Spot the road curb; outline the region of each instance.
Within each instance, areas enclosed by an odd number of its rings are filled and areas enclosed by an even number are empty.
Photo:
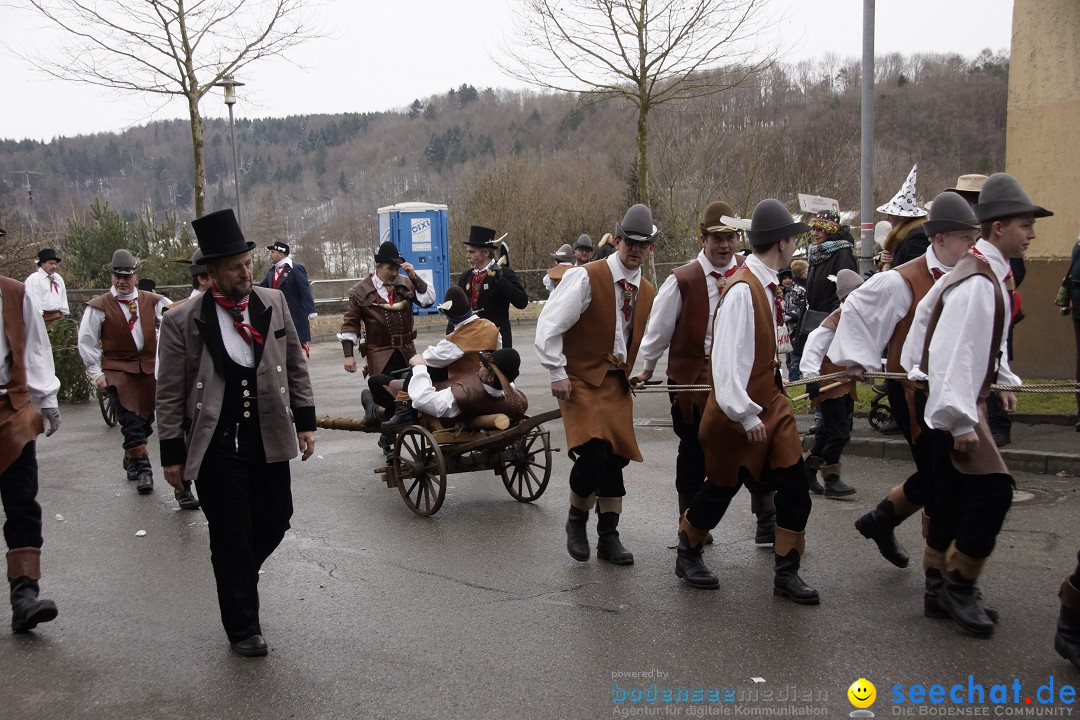
[[[1011,470],[1043,474],[1055,474],[1062,472],[1080,476],[1080,454],[1052,453],[1004,448],[999,451],[1008,466]],[[910,451],[906,441],[902,439],[853,437],[845,447],[844,454],[870,458],[910,460]],[[811,449],[814,440],[813,436],[803,436],[804,449]]]

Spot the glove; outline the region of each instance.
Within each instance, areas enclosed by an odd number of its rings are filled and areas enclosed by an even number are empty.
[[[810,399],[814,399],[820,395],[820,388],[819,383],[815,382],[811,382],[806,385],[807,393]]]
[[[40,411],[44,422],[49,426],[45,434],[48,437],[55,433],[59,428],[61,421],[60,414],[58,408],[42,408]]]

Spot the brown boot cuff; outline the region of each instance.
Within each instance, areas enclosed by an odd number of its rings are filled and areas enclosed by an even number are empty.
[[[958,572],[964,579],[973,581],[978,579],[986,562],[986,558],[975,558],[958,551],[954,542],[949,548],[946,553],[946,559],[945,568],[946,572]]]
[[[897,516],[905,516],[910,515],[922,509],[922,506],[916,504],[910,501],[905,494],[902,485],[893,488],[888,495],[886,499],[891,502],[894,512]]]
[[[40,579],[40,558],[41,552],[39,548],[29,547],[11,549],[7,554],[7,568],[9,580],[25,577],[35,581]]]
[[[1080,610],[1080,591],[1072,585],[1068,577],[1063,582],[1059,591],[1059,596],[1062,605],[1075,610]]]
[[[928,546],[924,548],[923,563],[923,567],[924,571],[930,569],[936,569],[940,571],[945,568],[945,554]]]
[[[621,514],[623,497],[596,497],[596,506],[598,511],[602,513],[612,512]]]
[[[774,553],[779,556],[786,556],[790,550],[795,549],[801,557],[804,553],[805,547],[805,532],[797,532],[786,529],[776,524],[775,531]]]
[[[596,503],[597,498],[595,493],[583,498],[575,493],[571,489],[570,494],[570,504],[571,506],[587,512],[592,510]]]
[[[144,444],[126,450],[126,457],[132,459],[136,459],[144,457],[146,453],[146,445]]]
[[[831,476],[835,476],[839,478],[841,474],[842,467],[842,463],[837,463],[833,464],[824,464],[818,469],[823,478]]]
[[[807,467],[815,472],[819,470],[825,462],[823,458],[809,454],[804,461]]]
[[[705,544],[710,531],[697,528],[691,524],[687,518],[687,511],[680,516],[679,528],[679,532],[686,532],[688,543],[693,548],[701,547]]]

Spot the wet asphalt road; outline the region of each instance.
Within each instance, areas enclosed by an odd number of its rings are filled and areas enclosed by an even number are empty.
[[[260,584],[269,658],[245,659],[232,655],[219,622],[203,515],[178,510],[159,472],[155,495],[139,497],[120,471],[120,429],[107,429],[94,405],[64,407],[61,432],[38,443],[45,532],[43,591],[60,605],[60,617],[29,636],[0,634],[0,718],[571,718],[660,715],[677,716],[788,712],[844,716],[853,710],[845,691],[861,676],[877,686],[877,717],[919,709],[893,705],[893,685],[969,683],[1021,683],[1020,704],[1038,688],[1054,676],[1055,690],[1080,682],[1080,675],[1051,650],[1059,583],[1076,562],[1078,506],[1075,479],[1016,474],[1025,501],[1015,503],[981,585],[1003,617],[992,640],[975,640],[921,614],[922,572],[889,566],[853,528],[853,521],[911,469],[905,461],[846,459],[846,479],[860,490],[851,502],[816,500],[808,528],[803,576],[822,592],[820,607],[800,607],[771,596],[772,554],[753,545],[748,495],[737,496],[705,559],[722,580],[715,593],[686,588],[675,576],[674,434],[666,426],[637,428],[645,463],[630,466],[621,537],[637,558],[632,568],[572,560],[564,549],[568,458],[556,452],[549,491],[532,505],[515,502],[492,471],[450,476],[446,503],[433,518],[419,518],[371,472],[381,462],[374,435],[320,430],[313,459],[293,463],[294,527],[267,563]],[[342,372],[339,347],[325,342],[313,348],[312,367],[319,414],[359,416],[359,377]],[[557,407],[530,349],[532,327],[518,326],[516,345],[526,349],[522,381],[534,413]],[[696,687],[717,693],[713,702],[634,702],[634,690]],[[636,400],[637,419],[666,419],[666,396],[654,393]],[[909,521],[897,533],[914,555],[921,553],[918,523]],[[548,423],[553,447],[564,448],[561,423]],[[1023,707],[989,707],[991,716]],[[438,337],[425,332],[418,346]]]

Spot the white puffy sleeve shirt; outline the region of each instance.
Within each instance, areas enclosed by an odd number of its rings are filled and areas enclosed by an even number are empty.
[[[22,315],[24,326],[25,358],[26,377],[29,394],[37,400],[40,408],[58,408],[57,395],[60,388],[60,382],[55,375],[51,346],[41,314],[36,303],[29,293],[24,292],[22,307]],[[3,300],[0,296],[0,385],[6,385],[11,379],[11,365],[7,359],[11,352],[2,319]]]

